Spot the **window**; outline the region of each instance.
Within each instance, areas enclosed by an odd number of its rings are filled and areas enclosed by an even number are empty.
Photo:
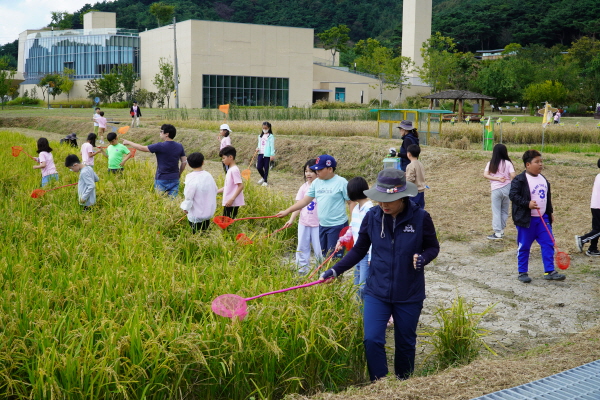
[[[345,102],[345,88],[337,88],[336,86],[335,91],[335,101],[340,102]]]
[[[216,108],[222,104],[236,104],[242,106],[280,106],[287,107],[289,100],[289,78],[256,77],[242,76],[203,75],[203,108]]]

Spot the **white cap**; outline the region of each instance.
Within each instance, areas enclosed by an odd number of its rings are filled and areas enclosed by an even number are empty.
[[[222,124],[220,127],[221,130],[225,129],[229,131],[231,131],[229,125],[227,124]]]

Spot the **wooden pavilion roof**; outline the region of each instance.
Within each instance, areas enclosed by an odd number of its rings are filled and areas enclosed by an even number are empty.
[[[454,99],[473,100],[494,100],[496,98],[482,94],[464,90],[446,90],[422,97],[428,99],[449,99],[456,100]]]

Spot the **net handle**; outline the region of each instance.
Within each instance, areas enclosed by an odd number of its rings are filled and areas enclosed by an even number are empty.
[[[289,291],[307,287],[322,283],[325,281],[319,280],[316,281],[300,285],[287,288],[270,292],[265,293],[255,296],[243,299],[246,301],[254,300],[255,299],[266,296],[270,295]]]
[[[321,267],[331,260],[336,253],[337,252],[333,251],[332,252],[327,259],[324,260],[313,272],[309,277],[310,280],[318,271],[319,271]]]
[[[556,244],[555,240],[548,227],[541,213],[539,208],[538,207],[537,211],[545,228],[551,239],[555,248],[556,248]]]
[[[253,217],[249,217],[233,219],[233,221],[240,221],[244,220],[259,219],[275,218],[278,216],[274,215],[272,216],[265,216]]]

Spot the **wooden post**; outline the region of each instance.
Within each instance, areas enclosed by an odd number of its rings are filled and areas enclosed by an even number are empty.
[[[429,109],[433,109],[434,100],[432,99],[430,99],[430,102]]]
[[[462,123],[464,115],[463,114],[463,99],[460,99],[459,101],[458,116],[457,121]]]

